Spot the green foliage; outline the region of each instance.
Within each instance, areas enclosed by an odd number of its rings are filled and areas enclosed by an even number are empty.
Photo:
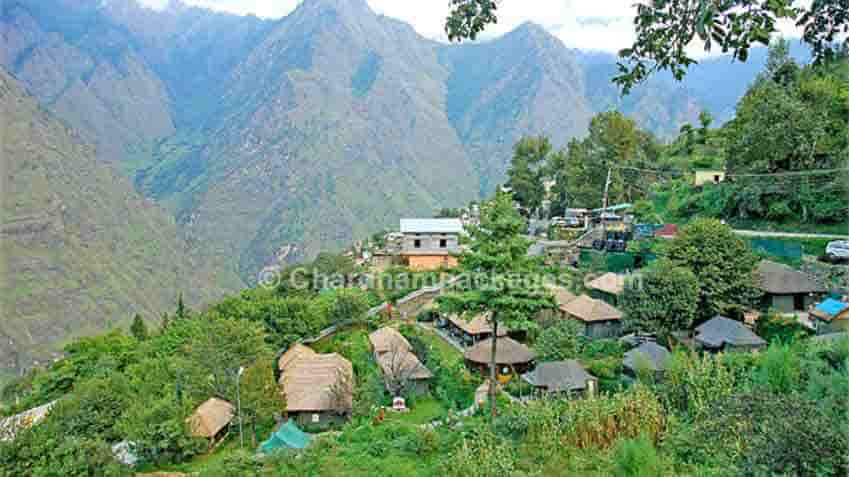
[[[697,314],[700,295],[699,283],[695,275],[689,269],[676,265],[668,259],[663,259],[656,262],[637,278],[627,281],[623,297],[622,308],[625,314],[625,327],[630,331],[657,334],[665,337],[675,331],[690,329]]]
[[[668,408],[688,416],[703,417],[712,403],[716,400],[727,396],[734,392],[738,381],[732,368],[719,357],[707,354],[701,355],[680,351],[675,351],[672,356],[660,388],[661,395]]]
[[[583,325],[576,320],[560,320],[542,331],[534,344],[534,348],[540,361],[556,361],[568,359],[574,359],[580,355],[586,340],[583,334]]]
[[[688,268],[698,279],[700,297],[698,302],[697,317],[703,320],[709,319],[720,313],[733,313],[750,304],[757,295],[754,285],[753,273],[757,260],[746,242],[734,234],[731,228],[714,219],[698,219],[683,228],[667,247],[666,256],[677,265]]]
[[[143,462],[158,465],[182,462],[194,456],[203,450],[207,443],[200,439],[195,439],[188,436],[184,421],[192,411],[186,404],[179,404],[173,395],[167,394],[161,397],[146,396],[142,399],[135,400],[117,424],[123,438],[132,443],[131,449]]]
[[[548,162],[552,151],[552,146],[548,138],[542,136],[538,137],[523,137],[516,143],[507,176],[507,184],[512,190],[514,200],[519,203],[529,215],[533,215],[541,206],[545,191],[543,185],[543,177],[545,173],[544,165]]]
[[[662,466],[660,459],[654,446],[651,440],[644,436],[633,439],[623,440],[615,447],[614,451],[615,475],[618,477],[658,477],[663,475]]]
[[[140,341],[144,341],[148,338],[149,334],[147,327],[144,321],[139,314],[136,314],[131,325],[130,330],[131,335],[136,339]]]

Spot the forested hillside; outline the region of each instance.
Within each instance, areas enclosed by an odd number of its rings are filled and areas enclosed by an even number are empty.
[[[94,148],[83,143],[78,134],[44,111],[17,81],[0,68],[0,109],[2,113],[2,207],[0,273],[2,319],[0,323],[0,366],[5,378],[37,360],[43,362],[56,356],[66,341],[128,323],[137,312],[155,323],[163,311],[171,309],[180,293],[192,304],[206,303],[240,287],[238,276],[200,246],[189,246],[181,238],[175,221],[164,211],[135,192],[128,180],[94,157]]]

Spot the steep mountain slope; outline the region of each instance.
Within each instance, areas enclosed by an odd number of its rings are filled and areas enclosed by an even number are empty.
[[[3,214],[0,223],[0,340],[0,369],[13,369],[50,356],[68,339],[127,324],[135,312],[153,320],[166,310],[170,311],[180,291],[192,303],[207,302],[240,285],[237,277],[222,265],[201,256],[180,240],[175,222],[156,205],[138,195],[127,180],[111,172],[111,167],[95,159],[92,147],[83,144],[77,134],[42,110],[12,77],[0,67],[0,126],[2,151],[0,196]]]
[[[572,52],[538,25],[527,23],[510,33],[491,42],[458,46],[445,46],[440,49],[442,62],[449,68],[447,108],[448,116],[463,141],[479,176],[481,195],[489,194],[504,177],[513,144],[524,134],[546,134],[562,146],[569,138],[584,135],[593,111],[584,92],[585,86],[581,68]]]
[[[86,140],[96,145],[98,157],[106,161],[126,163],[134,159],[132,151],[141,148],[156,138],[170,135],[175,131],[169,97],[159,76],[148,67],[147,63],[134,46],[135,40],[127,31],[109,20],[96,3],[86,0],[11,0],[3,2],[0,34],[5,55],[0,56],[4,68],[21,79],[42,104],[70,123],[81,132]]]
[[[437,60],[437,45],[423,40],[407,25],[374,14],[364,0],[313,0],[303,4],[272,31],[234,71],[226,83],[232,86],[222,98],[221,112],[204,124],[206,142],[166,158],[144,176],[141,183],[150,194],[171,202],[192,233],[217,245],[222,253],[238,257],[243,277],[250,278],[262,266],[272,261],[279,246],[289,242],[300,246],[295,258],[316,253],[319,249],[349,242],[381,227],[393,226],[401,214],[428,214],[444,204],[462,203],[478,196],[477,180],[462,146],[445,113],[446,73]]]

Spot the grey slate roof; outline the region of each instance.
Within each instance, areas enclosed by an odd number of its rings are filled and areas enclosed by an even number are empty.
[[[400,232],[405,233],[445,234],[459,234],[463,232],[463,226],[460,219],[450,218],[444,218],[442,219],[400,219]]]
[[[696,328],[696,333],[695,340],[704,345],[711,348],[720,348],[726,345],[738,347],[758,347],[766,345],[766,341],[759,337],[741,322],[721,316],[717,316],[712,319],[704,323]]]
[[[522,375],[523,380],[536,387],[541,387],[551,392],[570,391],[578,391],[587,389],[587,380],[595,380],[595,378],[585,370],[581,364],[574,360],[567,360],[563,361],[558,361],[541,363],[533,370]]]
[[[670,352],[664,347],[652,341],[648,341],[642,343],[637,347],[625,353],[624,358],[623,365],[627,368],[634,370],[638,369],[639,357],[642,356],[650,364],[653,371],[665,371],[670,357]]]
[[[791,294],[822,293],[826,291],[824,287],[818,283],[809,276],[786,265],[766,260],[762,260],[759,264],[755,272],[755,279],[757,287],[765,292],[774,295]]]

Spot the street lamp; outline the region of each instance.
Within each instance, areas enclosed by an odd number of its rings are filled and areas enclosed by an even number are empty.
[[[237,406],[239,417],[240,448],[244,449],[243,423],[241,406],[240,393],[240,379],[246,369],[244,367],[240,367],[237,373]]]

